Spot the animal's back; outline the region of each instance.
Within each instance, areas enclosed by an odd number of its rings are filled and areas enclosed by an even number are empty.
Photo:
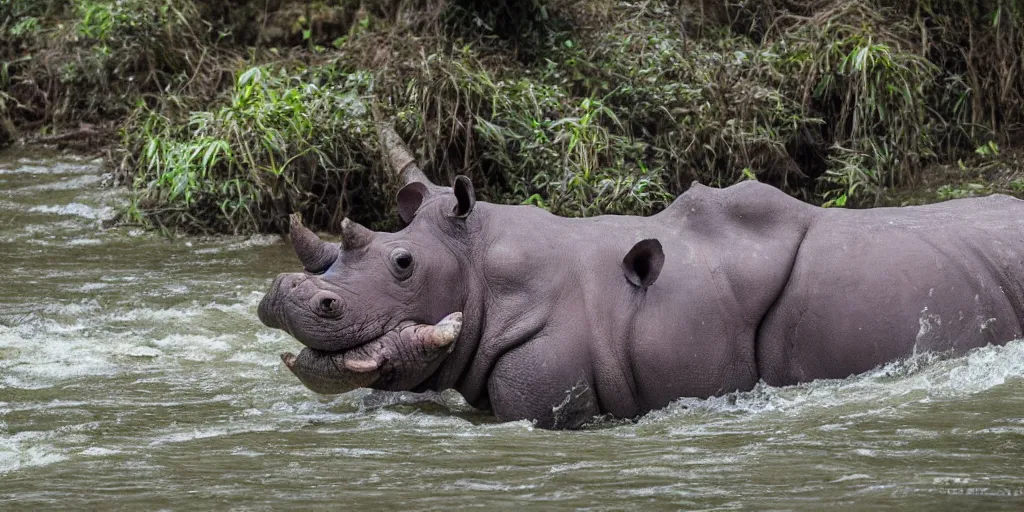
[[[801,243],[789,282],[760,329],[758,340],[759,373],[771,384],[788,384],[820,378],[841,378],[920,351],[964,350],[992,343],[1000,344],[1022,336],[1021,317],[1024,312],[1024,292],[1020,283],[1024,276],[1024,202],[1004,195],[951,201],[927,206],[862,210],[828,210],[816,215]]]

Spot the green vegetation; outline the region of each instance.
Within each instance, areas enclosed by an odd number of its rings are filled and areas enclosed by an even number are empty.
[[[753,177],[810,201],[835,207],[920,202],[900,191],[929,186],[930,201],[992,191],[1023,192],[1003,166],[1024,131],[1024,0],[814,0],[587,2],[576,0],[387,0],[376,2],[353,0],[202,3],[189,0],[28,0],[0,5],[0,37],[10,42],[0,74],[0,143],[25,132],[66,129],[84,122],[114,127],[121,134],[118,164],[137,192],[127,220],[189,231],[240,232],[284,230],[288,212],[297,211],[314,226],[332,230],[346,214],[378,228],[394,227],[391,202],[397,185],[377,144],[374,111],[395,122],[397,131],[417,150],[428,175],[443,184],[457,174],[469,174],[486,200],[535,203],[563,215],[646,214],[659,210],[696,180],[719,187]],[[931,184],[928,173],[941,168],[948,183]]]
[[[0,52],[4,62],[0,79],[6,101],[0,113],[8,128],[54,130],[89,123],[103,124],[122,119],[132,111],[136,102],[148,96],[174,91],[179,97],[193,96],[197,106],[213,96],[195,97],[201,92],[196,81],[224,66],[216,61],[208,46],[212,39],[195,31],[202,14],[190,0],[149,0],[91,1],[25,0],[0,3],[0,19],[8,20],[0,29],[0,35],[7,43]]]
[[[381,157],[371,145],[376,134],[374,124],[368,119],[372,80],[368,73],[341,73],[331,67],[319,67],[292,75],[283,70],[255,67],[240,75],[228,100],[209,111],[192,111],[186,121],[174,119],[143,106],[124,137],[136,152],[138,170],[135,180],[137,203],[131,212],[139,222],[149,218],[168,226],[201,225],[217,231],[240,232],[271,228],[284,229],[285,218],[266,218],[263,212],[271,208],[280,211],[305,210],[307,220],[320,225],[338,225],[346,205],[336,203],[354,195],[348,191],[370,191],[358,196],[381,197],[383,189],[371,180],[371,162]],[[358,204],[359,210],[385,218],[384,202]],[[197,219],[197,212],[217,212]]]

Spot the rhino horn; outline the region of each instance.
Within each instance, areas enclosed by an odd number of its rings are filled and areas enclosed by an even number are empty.
[[[304,226],[297,214],[291,214],[290,219],[290,232],[292,243],[297,255],[306,271],[315,274],[323,273],[335,262],[339,253],[339,247],[335,244],[328,243],[320,239],[314,233]]]
[[[430,188],[436,187],[418,166],[411,151],[390,124],[381,123],[378,130],[380,142],[394,173],[400,177],[404,186],[415,182],[422,183]]]
[[[342,245],[345,250],[356,250],[364,247],[370,243],[374,235],[373,231],[347,218],[342,221],[341,227],[342,233]]]

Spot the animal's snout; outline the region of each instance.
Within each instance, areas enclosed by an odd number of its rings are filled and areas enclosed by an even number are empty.
[[[329,317],[335,317],[340,316],[342,308],[340,297],[335,293],[328,291],[319,291],[310,300],[312,309],[316,311],[321,315]]]
[[[286,294],[303,282],[307,279],[306,275],[299,273],[282,273],[277,276],[273,282],[267,296],[279,294]]]
[[[269,290],[259,304],[257,312],[259,318],[262,323],[268,327],[282,329],[284,325],[281,319],[281,309],[284,297],[293,289],[306,279],[305,275],[293,273],[279,274],[274,280]]]

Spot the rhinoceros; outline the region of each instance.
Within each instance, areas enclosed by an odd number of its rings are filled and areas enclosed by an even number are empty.
[[[577,428],[596,417],[636,418],[682,397],[709,397],[752,388],[760,381],[776,387],[827,378],[844,378],[920,352],[957,352],[1021,338],[1024,302],[1024,201],[1001,195],[954,200],[934,205],[863,210],[827,209],[806,204],[766,184],[748,180],[719,190],[695,184],[664,210],[653,216],[558,217],[538,207],[477,202],[471,180],[459,175],[450,188],[433,185],[410,158],[395,158],[405,183],[397,195],[398,214],[407,226],[395,233],[375,232],[346,220],[339,245],[323,241],[295,222],[291,236],[305,271],[278,275],[259,307],[259,318],[268,326],[284,329],[307,347],[299,356],[281,355],[288,367],[312,390],[336,394],[358,387],[418,391],[456,389],[474,407],[492,411],[499,421],[529,419],[544,428]]]

